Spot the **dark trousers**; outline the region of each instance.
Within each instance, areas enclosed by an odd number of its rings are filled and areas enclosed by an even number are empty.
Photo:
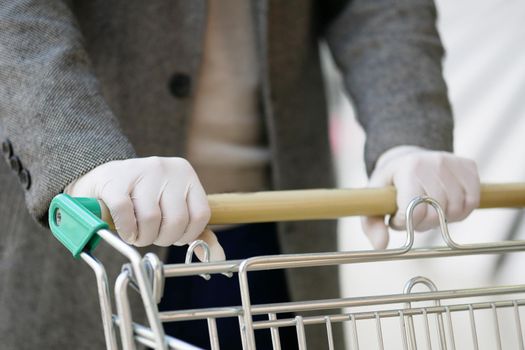
[[[207,281],[199,276],[172,278],[166,280],[164,296],[159,306],[160,311],[200,308],[207,307],[236,306],[241,304],[237,273],[231,279],[221,275],[212,275],[211,279]],[[245,225],[222,231],[216,232],[220,242],[224,249],[228,260],[242,259],[254,256],[279,254],[280,250],[277,237],[276,225],[272,223]],[[249,273],[250,296],[252,304],[270,303],[290,301],[283,269]],[[203,348],[210,348],[207,324],[206,320],[165,323],[164,326],[167,334]],[[221,349],[242,349],[238,321],[237,317],[231,318],[217,319],[217,327]],[[280,328],[281,347],[286,350],[297,348],[296,332],[294,327]],[[269,330],[257,330],[255,333],[257,349],[273,349]],[[174,247],[170,248],[167,263],[183,263],[187,247]],[[260,315],[264,317],[254,317],[255,320],[267,319],[266,315]],[[287,318],[294,315],[282,315]]]

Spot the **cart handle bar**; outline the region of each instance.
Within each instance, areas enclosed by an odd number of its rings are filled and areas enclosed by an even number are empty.
[[[382,216],[392,214],[397,211],[396,200],[396,189],[392,186],[381,188],[344,189],[319,189],[276,191],[245,193],[217,194],[207,195],[212,214],[209,224],[233,224],[263,222],[304,220],[331,219],[348,216]],[[481,184],[480,208],[525,207],[525,183],[510,183],[506,184]]]

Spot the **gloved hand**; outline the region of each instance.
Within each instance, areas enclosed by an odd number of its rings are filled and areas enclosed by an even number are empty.
[[[406,229],[405,215],[408,204],[416,196],[426,195],[438,201],[450,222],[463,220],[479,205],[480,195],[480,182],[477,167],[474,161],[456,156],[448,152],[432,151],[413,146],[399,146],[391,149],[383,154],[379,159],[369,181],[369,187],[381,187],[395,185],[397,192],[397,204],[398,210],[390,220],[390,225],[393,229],[402,230]],[[362,227],[375,249],[385,249],[388,243],[388,228],[383,217],[363,217]],[[433,208],[427,205],[418,205],[413,213],[413,221],[415,230],[424,231],[439,225],[437,213]]]
[[[194,170],[184,158],[148,157],[114,161],[109,162],[97,167],[67,186],[64,192],[72,196],[93,197],[102,201],[110,211],[103,210],[102,216],[106,221],[110,213],[116,229],[122,239],[129,243],[140,247],[153,244],[163,246],[187,244],[197,239],[203,239],[210,246],[210,260],[224,260],[224,252],[213,232],[205,229],[210,217],[210,210],[205,192]],[[202,260],[203,252],[196,249],[197,256]]]

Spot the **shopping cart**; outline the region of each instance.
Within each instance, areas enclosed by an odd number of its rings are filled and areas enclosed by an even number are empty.
[[[269,331],[274,349],[281,349],[279,331],[284,327],[295,327],[299,349],[307,349],[306,336],[309,325],[323,325],[326,329],[326,348],[334,349],[333,328],[334,323],[350,323],[349,343],[352,349],[359,349],[361,323],[373,323],[375,331],[366,335],[376,337],[376,348],[411,349],[421,348],[456,349],[456,338],[466,334],[457,334],[458,319],[453,316],[460,313],[467,314],[461,320],[469,325],[472,348],[479,349],[477,322],[480,312],[485,310],[484,317],[491,325],[491,336],[496,348],[502,349],[502,324],[505,320],[505,334],[512,334],[513,349],[525,349],[519,309],[525,304],[525,284],[444,290],[439,290],[431,280],[423,277],[415,277],[406,282],[404,290],[393,294],[255,305],[251,303],[248,285],[250,272],[271,269],[290,269],[334,265],[451,257],[467,255],[501,254],[525,250],[525,241],[507,241],[491,243],[463,244],[456,242],[449,233],[444,213],[436,201],[427,197],[418,197],[411,202],[406,211],[407,227],[406,238],[402,246],[384,250],[376,250],[260,256],[242,260],[217,262],[191,262],[193,250],[200,245],[206,253],[207,247],[203,241],[193,242],[189,247],[185,263],[164,265],[156,255],[149,253],[143,256],[109,230],[110,225],[100,219],[100,208],[96,200],[87,198],[73,198],[61,193],[52,201],[49,212],[49,221],[52,232],[71,252],[75,257],[83,260],[95,271],[106,344],[108,349],[135,349],[140,344],[156,349],[194,349],[196,347],[164,334],[162,323],[192,320],[203,320],[207,322],[211,349],[219,349],[219,339],[216,320],[220,318],[237,318],[244,349],[255,349],[255,332]],[[249,194],[222,194],[209,196],[213,224],[325,219],[354,215],[383,215],[395,212],[395,188],[376,189],[316,190],[263,192]],[[157,305],[162,297],[165,279],[183,276],[201,276],[206,279],[215,274],[238,275],[242,305],[191,310],[158,312]],[[438,212],[440,231],[446,246],[434,248],[413,248],[414,236],[412,213],[417,205],[430,205]],[[525,184],[499,184],[482,186],[480,207],[525,207]],[[113,315],[109,283],[103,264],[93,256],[93,250],[102,240],[128,259],[114,285],[116,311]],[[147,326],[132,321],[128,293],[133,290],[139,292],[147,318]],[[384,333],[387,324],[397,329],[399,343],[385,342]],[[415,285],[426,286],[427,291],[412,291]],[[266,315],[263,321],[256,315]],[[514,324],[510,328],[507,324],[509,320]]]

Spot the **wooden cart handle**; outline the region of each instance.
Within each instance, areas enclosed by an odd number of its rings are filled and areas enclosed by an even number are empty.
[[[392,214],[396,212],[396,192],[394,187],[387,187],[383,188],[343,189],[321,189],[278,191],[247,193],[215,194],[207,195],[212,214],[210,224],[232,224],[283,221],[325,219],[331,219],[348,216],[367,216]],[[507,184],[481,184],[481,198],[479,208],[525,207],[525,183],[511,183]]]

